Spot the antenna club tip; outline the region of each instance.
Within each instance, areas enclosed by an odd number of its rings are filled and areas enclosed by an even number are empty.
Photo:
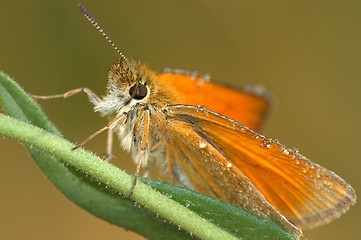
[[[84,14],[84,12],[88,12],[87,11],[83,6],[83,4],[82,6],[79,2],[77,5],[77,6],[81,13]]]
[[[83,15],[89,20],[92,24],[105,38],[113,47],[120,55],[122,59],[128,62],[129,62],[128,60],[120,51],[110,39],[104,32],[97,22],[96,21],[88,11],[79,3],[78,2],[77,6],[82,14]]]

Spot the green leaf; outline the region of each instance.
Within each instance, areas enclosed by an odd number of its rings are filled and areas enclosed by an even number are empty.
[[[93,214],[111,223],[136,232],[150,239],[187,239],[196,237],[202,239],[233,239],[237,238],[248,239],[295,239],[272,219],[264,219],[241,208],[201,194],[163,182],[140,178],[142,182],[138,181],[136,188],[131,200],[123,197],[129,193],[132,186],[133,176],[126,173],[83,149],[71,150],[75,145],[62,138],[59,132],[47,118],[35,101],[30,97],[13,81],[6,75],[0,72],[0,101],[8,115],[14,118],[0,114],[0,134],[16,139],[26,144],[34,159],[41,169],[60,191],[72,201]]]

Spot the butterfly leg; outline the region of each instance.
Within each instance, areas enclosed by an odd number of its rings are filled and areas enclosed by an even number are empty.
[[[163,158],[166,156],[165,149],[165,139],[160,139],[159,141],[154,144],[151,140],[148,145],[149,154],[156,158]],[[149,161],[145,164],[146,166],[142,168],[143,171],[142,176],[145,177],[149,177],[151,173],[151,171],[153,167],[153,161],[151,161],[147,160]],[[167,163],[165,162],[157,167],[160,167],[158,168],[165,169],[164,165]]]
[[[134,175],[134,179],[132,188],[130,193],[128,196],[130,199],[135,189],[136,184],[139,174],[142,161],[146,150],[146,146],[149,133],[150,117],[149,110],[145,110],[144,115],[144,128],[141,145],[141,150],[138,161],[136,171]]]
[[[62,94],[50,95],[48,96],[32,95],[33,98],[38,99],[46,100],[48,99],[63,98],[67,98],[72,96],[78,93],[82,92],[86,93],[90,101],[94,104],[96,104],[102,101],[93,91],[88,88],[84,87],[85,88],[80,88],[74,89]],[[112,156],[112,148],[113,134],[112,136],[113,131],[109,128],[113,125],[119,121],[114,121],[118,119],[119,118],[117,118],[112,121],[106,126],[94,133],[86,139],[80,144],[73,148],[73,150],[77,149],[83,145],[88,141],[97,135],[106,130],[109,129],[107,143],[107,156],[106,158],[109,162]],[[119,119],[121,118],[123,116],[120,116]]]
[[[113,132],[110,128],[108,131],[107,140],[107,146],[106,157],[106,161],[108,161],[108,162],[112,159],[113,155],[112,154],[113,138]]]
[[[84,87],[85,88],[79,88],[71,90],[63,94],[49,95],[49,96],[31,95],[31,96],[36,99],[43,99],[43,100],[59,98],[67,98],[81,92],[85,92],[88,96],[90,100],[93,104],[101,102],[101,100],[93,91],[88,88]]]
[[[170,178],[172,183],[176,183],[176,180],[174,175],[173,160],[170,156],[172,156],[170,152],[172,150],[168,148],[167,148],[166,152],[167,166]]]
[[[74,150],[80,147],[81,147],[90,140],[99,134],[106,130],[112,131],[112,129],[115,125],[119,124],[123,124],[125,122],[126,118],[126,113],[124,113],[115,118],[111,121],[104,127],[100,129],[91,135],[82,142],[73,148],[72,150]]]

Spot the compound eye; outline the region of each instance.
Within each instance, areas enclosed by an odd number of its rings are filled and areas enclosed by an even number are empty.
[[[147,94],[148,91],[146,86],[140,83],[137,83],[130,88],[129,93],[133,99],[140,100],[144,98]]]

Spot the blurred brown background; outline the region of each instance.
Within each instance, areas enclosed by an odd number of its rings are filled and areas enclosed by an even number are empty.
[[[133,1],[116,1],[80,1],[88,9],[127,57],[141,60],[150,64],[155,70],[162,71],[164,67],[181,68],[211,74],[212,80],[237,86],[262,83],[275,94],[277,104],[265,133],[290,147],[297,146],[303,155],[333,171],[350,182],[360,196],[361,136],[361,13],[361,1],[304,1],[300,3],[286,0],[272,1]],[[0,30],[0,69],[10,75],[30,93],[44,95],[61,93],[74,88],[87,86],[100,95],[105,91],[107,69],[119,56],[79,12],[74,1],[8,1],[0,0]],[[112,225],[89,214],[65,198],[43,175],[24,148],[14,140],[0,138],[0,184],[1,188],[0,213],[0,239],[141,239],[141,237]],[[68,139],[79,142],[106,124],[106,120],[95,114],[85,94],[70,99],[41,101],[43,108]],[[358,204],[340,218],[325,226],[304,232],[308,239],[354,239],[358,236],[361,210]],[[135,171],[129,156],[116,147],[117,158],[112,162],[131,171]],[[101,155],[105,152],[106,134],[102,134],[85,146]]]

